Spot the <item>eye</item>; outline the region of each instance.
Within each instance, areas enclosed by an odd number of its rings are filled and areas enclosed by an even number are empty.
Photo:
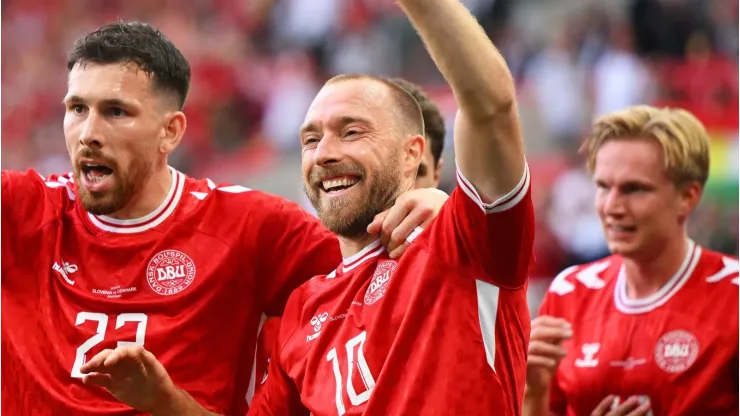
[[[305,137],[303,142],[304,146],[311,145],[317,143],[319,140],[317,136],[309,136]]]
[[[79,104],[74,104],[70,106],[70,110],[75,113],[78,114],[82,114],[85,112],[85,108],[83,105]]]
[[[359,130],[355,129],[348,129],[345,133],[345,137],[349,137],[357,135],[361,133]]]
[[[109,111],[112,116],[117,117],[122,117],[127,115],[128,113],[124,110],[118,107],[112,107]]]

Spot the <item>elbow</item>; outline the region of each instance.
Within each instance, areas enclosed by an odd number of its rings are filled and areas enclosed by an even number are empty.
[[[514,111],[516,106],[516,93],[513,81],[503,83],[496,83],[499,85],[487,85],[474,91],[470,91],[463,94],[458,101],[461,110],[472,119],[477,120],[489,120]]]

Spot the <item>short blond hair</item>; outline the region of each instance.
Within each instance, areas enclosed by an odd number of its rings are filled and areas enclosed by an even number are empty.
[[[709,138],[703,124],[692,114],[686,110],[675,108],[660,108],[644,105],[637,105],[600,117],[594,122],[591,133],[580,150],[587,154],[588,167],[591,172],[595,170],[596,155],[601,146],[607,141],[617,139],[625,140],[644,139],[652,139],[659,143],[663,151],[665,168],[669,176],[675,184],[679,185],[695,181],[704,186],[708,178],[709,170]]]

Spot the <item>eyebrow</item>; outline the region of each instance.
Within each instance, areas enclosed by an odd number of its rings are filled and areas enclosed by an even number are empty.
[[[101,100],[101,103],[106,106],[113,107],[130,107],[134,104],[117,98],[111,98],[107,99]],[[86,102],[83,98],[79,96],[74,95],[66,98],[61,103],[65,105],[70,104],[80,104]]]
[[[368,125],[372,126],[373,124],[370,119],[358,116],[341,116],[331,121],[343,126],[354,123],[359,123]],[[316,122],[309,122],[300,127],[300,133],[301,135],[308,132],[315,132],[321,130]]]

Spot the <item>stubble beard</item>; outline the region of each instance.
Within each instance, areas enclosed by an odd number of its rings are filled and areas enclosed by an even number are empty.
[[[367,235],[367,227],[377,215],[391,206],[397,197],[401,181],[401,174],[398,165],[398,157],[396,153],[378,172],[370,176],[366,176],[354,186],[360,188],[361,195],[322,199],[321,190],[316,186],[304,183],[304,189],[321,222],[336,235],[350,239]]]
[[[133,162],[128,171],[123,171],[119,169],[115,169],[108,180],[114,180],[114,186],[108,192],[94,193],[90,192],[83,186],[80,180],[83,173],[78,166],[75,170],[75,178],[78,184],[78,194],[83,208],[88,212],[94,215],[111,215],[121,210],[132,200],[134,195],[138,192],[152,172],[152,164],[146,161]]]

